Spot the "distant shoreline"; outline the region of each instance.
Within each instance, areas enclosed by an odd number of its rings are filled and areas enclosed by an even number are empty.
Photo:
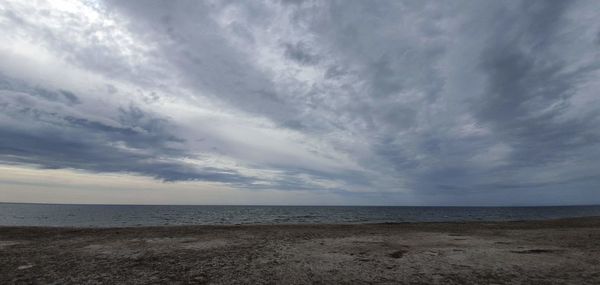
[[[114,204],[92,203],[56,203],[34,202],[0,202],[0,204],[13,204],[36,205],[48,205],[81,206],[144,206],[191,207],[400,207],[423,208],[525,208],[548,207],[591,207],[600,206],[600,204],[567,204],[560,205],[556,204],[540,205],[288,205],[266,204]]]
[[[153,225],[147,226],[143,225],[139,226],[119,226],[115,227],[111,226],[104,227],[100,226],[30,226],[8,225],[0,225],[0,231],[4,229],[22,229],[73,230],[147,230],[167,228],[173,229],[182,228],[230,228],[253,227],[334,227],[338,226],[342,227],[365,226],[404,226],[417,227],[421,226],[425,227],[429,226],[448,225],[463,225],[467,224],[474,225],[498,225],[496,226],[522,224],[528,226],[532,225],[553,227],[559,224],[574,222],[573,226],[579,227],[582,221],[600,221],[600,216],[583,216],[579,217],[553,218],[550,219],[504,220],[453,221],[403,222],[377,222],[347,223],[259,223],[237,224],[207,224],[185,225]]]
[[[391,223],[448,222],[471,222],[484,221],[489,222],[506,221],[541,220],[600,216],[600,206],[520,207],[416,207],[324,206],[158,206],[78,205],[22,204],[0,204],[0,225],[11,226],[88,227],[92,228],[196,225],[231,225],[250,224],[254,225],[281,224],[368,224]]]

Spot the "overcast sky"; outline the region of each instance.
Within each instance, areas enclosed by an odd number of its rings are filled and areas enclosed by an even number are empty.
[[[600,203],[600,3],[596,1],[179,1],[36,1],[4,0],[0,5],[0,201],[90,203],[215,204],[521,205]]]

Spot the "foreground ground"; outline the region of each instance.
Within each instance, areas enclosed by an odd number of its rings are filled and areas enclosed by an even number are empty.
[[[538,222],[391,224],[367,225],[279,225],[257,226],[202,226],[101,229],[72,229],[0,227],[0,284],[66,284],[143,284],[152,283],[185,284],[192,283],[301,284],[312,283],[329,284],[333,283],[448,284],[600,284],[600,218],[583,218]]]

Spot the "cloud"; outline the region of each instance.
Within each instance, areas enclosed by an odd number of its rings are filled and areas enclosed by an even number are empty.
[[[319,58],[311,53],[305,46],[303,42],[297,42],[299,43],[292,44],[288,43],[284,44],[285,52],[285,56],[291,59],[300,63],[309,65],[318,63]]]
[[[382,1],[375,4],[358,1],[259,1],[248,2],[108,1],[93,2],[59,1],[33,5],[15,0],[0,4],[0,27],[9,32],[0,36],[0,110],[0,155],[4,163],[85,170],[100,173],[133,173],[168,181],[213,181],[243,190],[276,189],[335,193],[369,203],[392,200],[396,203],[449,204],[557,203],[581,196],[591,197],[597,185],[600,135],[598,89],[599,78],[597,4],[592,1],[557,2],[535,1],[507,1],[494,3]]]
[[[594,113],[584,114],[575,118],[564,118],[563,114],[570,109],[570,101],[573,96],[577,96],[577,87],[582,81],[589,80],[590,73],[598,69],[598,62],[591,62],[582,66],[572,67],[560,57],[554,55],[553,48],[561,42],[559,35],[563,14],[567,12],[568,7],[567,3],[551,3],[540,5],[523,3],[519,20],[502,25],[516,31],[508,38],[501,30],[492,35],[481,57],[481,69],[486,74],[488,83],[485,93],[476,105],[476,115],[480,122],[489,124],[499,136],[508,141],[514,150],[512,157],[515,164],[536,164],[573,158],[582,148],[598,143],[598,133],[593,124],[598,115]]]
[[[117,116],[111,124],[97,121],[71,111],[78,99],[71,92],[63,90],[57,91],[28,86],[21,83],[20,88],[5,89],[1,91],[2,101],[3,122],[0,127],[3,139],[0,143],[1,156],[4,161],[36,165],[45,168],[68,168],[102,172],[128,172],[146,174],[166,181],[199,179],[204,180],[234,182],[240,181],[244,178],[230,171],[215,169],[200,169],[177,161],[187,153],[179,147],[184,141],[169,132],[169,121],[146,112],[135,106],[130,106],[126,109],[119,109]]]

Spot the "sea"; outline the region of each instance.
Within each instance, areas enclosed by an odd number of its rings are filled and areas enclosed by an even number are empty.
[[[0,203],[0,226],[92,227],[170,226],[183,225],[225,225],[248,224],[346,224],[379,223],[448,222],[537,220],[592,216],[600,216],[600,205],[590,206],[550,206],[528,207],[417,207],[395,206],[180,206],[152,205],[87,205]]]

